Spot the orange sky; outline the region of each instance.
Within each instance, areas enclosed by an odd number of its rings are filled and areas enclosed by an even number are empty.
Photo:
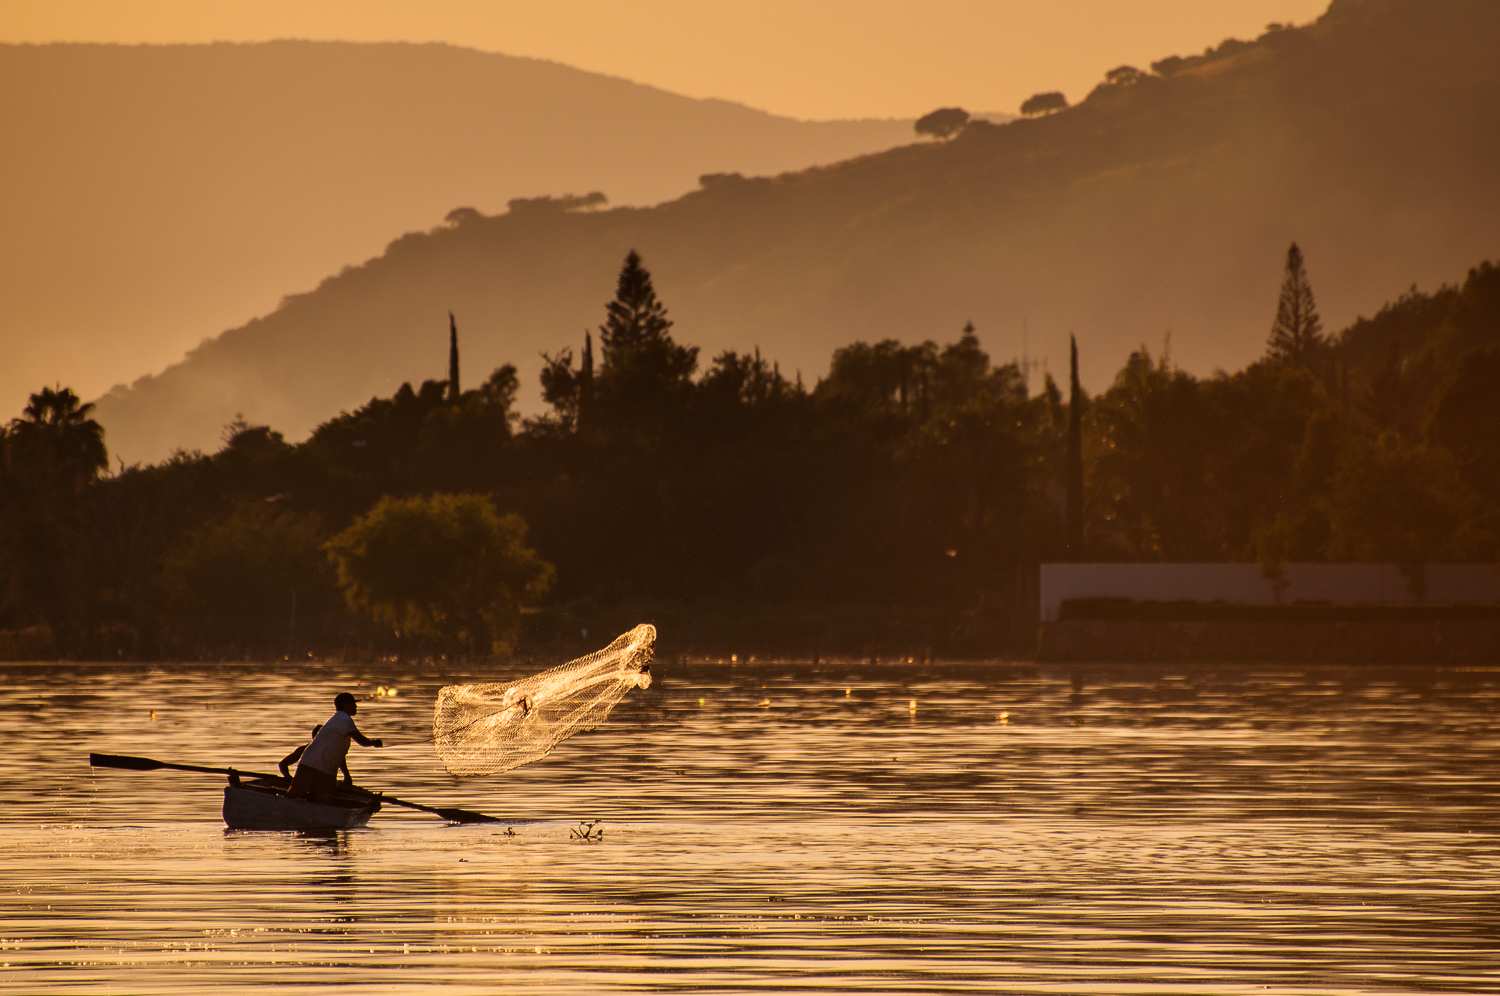
[[[557,61],[694,96],[719,97],[800,118],[910,117],[953,103],[975,111],[1015,111],[1021,101],[1038,90],[1060,89],[1077,101],[1113,66],[1197,51],[1226,37],[1255,37],[1269,21],[1311,21],[1327,7],[1327,0],[773,0],[529,0],[30,0],[0,0],[0,41],[196,42],[282,38],[436,41]]]

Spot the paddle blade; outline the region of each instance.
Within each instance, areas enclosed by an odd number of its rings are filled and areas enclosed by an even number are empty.
[[[490,823],[503,822],[500,818],[477,812],[458,808],[435,808],[433,811],[444,819],[456,823]]]
[[[156,760],[137,756],[90,753],[89,764],[94,767],[104,767],[128,770],[147,771],[158,770],[165,767],[164,763]]]

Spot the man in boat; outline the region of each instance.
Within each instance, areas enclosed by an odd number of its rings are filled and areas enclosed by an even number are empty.
[[[326,802],[332,798],[338,786],[337,773],[342,770],[346,785],[352,785],[347,766],[347,754],[351,740],[365,747],[383,748],[383,740],[366,738],[357,728],[353,718],[357,711],[357,700],[345,691],[335,698],[335,712],[303,749],[296,771],[287,793],[290,798],[306,798],[316,802]],[[290,765],[290,756],[284,763]]]
[[[291,766],[295,764],[302,758],[310,743],[301,745],[277,763],[283,778],[290,780],[292,776]],[[352,784],[352,778],[345,760],[341,765],[340,769],[346,783]],[[311,738],[316,738],[323,727],[321,723],[314,726],[311,731]]]
[[[291,766],[299,761],[305,752],[308,744],[302,744],[278,762],[278,767],[283,778],[290,780],[292,776]],[[324,724],[319,723],[312,728],[311,737],[315,739]],[[343,769],[346,781],[353,781],[347,771],[347,763]]]

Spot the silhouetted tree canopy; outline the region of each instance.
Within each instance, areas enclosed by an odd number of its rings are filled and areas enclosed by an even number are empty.
[[[1105,82],[1113,86],[1125,86],[1132,85],[1144,79],[1147,75],[1135,67],[1127,65],[1123,65],[1109,71],[1105,75]]]
[[[475,208],[466,206],[452,209],[443,219],[446,224],[456,227],[483,219],[484,215]]]
[[[919,136],[929,136],[940,139],[950,138],[962,131],[970,121],[969,113],[961,108],[952,107],[935,110],[924,115],[915,122],[914,129]]]
[[[1409,387],[1404,369],[1405,365],[1399,343],[1392,341],[1389,347],[1386,363],[1373,377],[1356,402],[1356,409],[1378,433],[1411,434],[1412,410]]]
[[[1341,457],[1326,500],[1330,532],[1327,554],[1334,559],[1395,562],[1407,578],[1414,601],[1425,598],[1424,563],[1467,558],[1476,548],[1479,537],[1471,533],[1477,521],[1474,495],[1461,481],[1454,458],[1447,451],[1408,445],[1392,434],[1386,434],[1373,441],[1357,440]]]
[[[1021,115],[1029,116],[1036,116],[1066,109],[1068,105],[1066,98],[1062,92],[1049,92],[1036,94],[1024,101],[1020,108]]]
[[[550,195],[532,198],[515,198],[508,201],[507,206],[511,214],[546,213],[561,213],[590,210],[604,206],[609,202],[605,194],[599,191],[594,191],[584,195],[567,194],[555,197]],[[461,223],[467,217],[460,217],[456,222]]]
[[[447,649],[502,653],[511,649],[519,633],[521,608],[535,603],[551,586],[555,571],[526,544],[526,523],[516,514],[499,515],[488,498],[475,494],[437,495],[404,499],[386,497],[325,545],[338,571],[338,581],[351,608],[414,635],[427,637]]]
[[[165,557],[164,570],[171,580],[170,611],[176,616],[215,630],[207,635],[212,642],[244,642],[251,646],[273,646],[294,638],[298,612],[305,616],[330,611],[333,573],[321,548],[323,536],[317,515],[302,514],[263,500],[243,502],[225,519],[211,519],[186,533]]]
[[[1209,432],[1208,406],[1201,383],[1171,364],[1166,355],[1155,361],[1145,348],[1132,354],[1112,385],[1089,410],[1094,445],[1092,490],[1097,540],[1116,544],[1150,560],[1215,560],[1213,527],[1202,514],[1206,483],[1206,436]]]
[[[1433,405],[1426,432],[1431,440],[1454,455],[1465,481],[1489,502],[1500,503],[1500,346],[1470,352],[1461,359],[1455,372],[1443,385]]]
[[[454,398],[445,379],[407,385],[329,420],[296,445],[270,427],[234,420],[215,454],[187,453],[106,476],[102,432],[72,391],[43,390],[0,433],[0,649],[33,639],[34,653],[144,656],[292,655],[302,648],[489,652],[515,644],[524,617],[533,634],[566,635],[622,614],[737,619],[752,609],[822,618],[818,632],[833,634],[842,612],[877,611],[881,620],[928,618],[935,633],[1029,640],[1035,617],[1025,617],[1026,566],[1042,559],[1256,561],[1274,578],[1289,561],[1394,560],[1420,598],[1426,561],[1496,559],[1500,543],[1500,269],[1484,263],[1458,288],[1408,293],[1331,341],[1322,336],[1296,247],[1289,257],[1278,324],[1345,362],[1337,379],[1290,347],[1235,373],[1199,378],[1141,347],[1101,395],[1090,397],[1074,374],[1067,399],[1049,376],[1034,396],[1016,362],[993,362],[971,322],[949,340],[852,342],[834,352],[827,375],[810,388],[759,352],[722,351],[699,374],[696,348],[682,345],[638,253],[627,255],[595,341],[586,331],[579,360],[563,349],[541,376],[552,413],[523,421],[514,414],[518,374],[508,363]]]
[[[739,172],[700,174],[699,181],[701,188],[707,188],[743,182],[746,178]]]

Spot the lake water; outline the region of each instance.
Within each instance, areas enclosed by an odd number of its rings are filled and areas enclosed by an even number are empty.
[[[356,992],[427,993],[1329,993],[1500,992],[1500,842],[1496,819],[1500,669],[1059,667],[995,663],[657,661],[652,689],[633,692],[601,728],[566,742],[548,759],[500,776],[459,781],[445,774],[427,745],[434,695],[443,682],[507,677],[439,664],[176,665],[0,664],[0,993]],[[455,826],[388,806],[365,829],[324,837],[224,830],[221,777],[88,768],[90,750],[266,771],[328,714],[336,690],[371,691],[394,684],[400,694],[361,703],[360,728],[398,746],[350,751],[356,781],[427,804],[464,806],[505,816],[511,824]],[[583,820],[602,820],[600,843],[569,836]]]

